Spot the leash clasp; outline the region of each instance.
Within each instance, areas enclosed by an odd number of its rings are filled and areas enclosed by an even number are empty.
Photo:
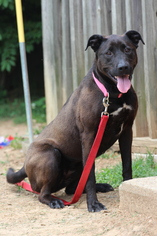
[[[101,113],[101,117],[104,115],[109,116],[109,113],[106,111],[108,111],[109,101],[109,95],[106,97],[104,97],[102,103],[103,101],[103,106],[105,107],[104,111]]]

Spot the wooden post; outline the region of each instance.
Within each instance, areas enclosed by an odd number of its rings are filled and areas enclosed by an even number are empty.
[[[77,73],[77,80],[79,84],[80,82],[85,75],[85,68],[84,57],[86,44],[84,44],[84,39],[83,41],[84,33],[83,28],[82,7],[82,0],[76,0],[78,1],[74,1],[75,12],[74,16],[75,14],[75,43],[76,41],[75,47],[77,62],[77,69],[76,67]]]
[[[43,47],[44,67],[44,75],[45,87],[46,107],[47,123],[48,123],[53,119],[54,119],[58,112],[57,90],[56,74],[55,67],[55,59],[54,55],[55,45],[53,34],[53,20],[52,16],[53,8],[54,1],[49,1],[43,0],[41,1],[42,5],[42,22],[43,42]]]
[[[157,138],[157,105],[156,98],[157,84],[156,80],[157,62],[156,64],[157,58],[157,48],[156,50],[157,34],[156,30],[157,28],[157,20],[155,16],[156,13],[155,10],[157,6],[157,2],[154,0],[146,1],[148,0],[143,0],[142,3],[142,10],[143,16],[142,14],[143,26],[143,33],[146,45],[144,48],[144,68],[145,74],[144,72],[145,83],[146,105],[147,116],[148,124],[149,136],[152,138]]]
[[[83,13],[82,11],[83,23],[83,35],[84,45],[87,45],[87,40],[91,35],[88,34],[88,30],[87,17],[87,10],[86,12],[87,7],[86,6],[87,2],[86,0],[82,0],[82,9]],[[86,51],[84,55],[85,65],[85,74],[86,74],[89,68],[88,67],[88,52]]]
[[[111,1],[112,17],[112,33],[115,34],[123,34],[126,28],[125,21],[126,21],[125,16],[125,1],[121,0],[113,0]]]
[[[100,4],[101,12],[101,34],[102,34],[106,36],[112,34],[112,28],[111,13],[112,15],[111,7],[112,1],[108,0],[104,0],[103,3],[104,4]],[[100,3],[102,3],[101,1]]]
[[[64,103],[72,92],[73,90],[72,74],[71,61],[71,56],[70,37],[70,30],[69,23],[70,25],[69,18],[69,1],[63,0],[62,2],[62,6],[61,10],[62,14],[62,46],[62,71],[63,85],[62,89],[63,95],[63,103]]]
[[[140,40],[138,50],[137,48],[138,62],[137,66],[135,69],[133,79],[133,85],[138,97],[139,106],[136,119],[135,118],[134,132],[134,136],[142,137],[144,136],[148,136],[148,128],[147,124],[146,105],[145,87],[144,74],[144,66],[143,51],[145,46],[147,45],[143,45],[141,41]],[[142,30],[142,10],[141,1],[131,0],[127,0],[125,1],[126,15],[126,30],[130,30],[133,29],[139,32],[145,41],[144,36]],[[134,13],[134,17],[132,17],[133,15]]]
[[[76,59],[77,61],[76,52],[76,43],[75,26],[75,15],[74,2],[73,0],[69,0],[69,6],[70,22],[70,33],[71,51],[72,67],[72,74],[73,86],[73,90],[77,88],[78,84],[77,69],[77,63]]]
[[[60,110],[63,104],[63,99],[62,88],[63,84],[62,77],[62,40],[62,34],[61,15],[61,11],[62,1],[54,0],[53,1],[53,10],[52,15],[53,25],[52,30],[53,28],[53,42],[54,42],[53,46],[52,53],[54,53],[55,67],[56,83],[57,87],[57,96],[58,110]]]

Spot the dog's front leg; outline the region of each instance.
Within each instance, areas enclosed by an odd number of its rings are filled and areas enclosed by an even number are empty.
[[[98,201],[96,193],[96,188],[95,173],[94,168],[95,170],[95,166],[93,166],[88,179],[87,182],[86,187],[87,199],[87,203],[88,211],[91,212],[98,212],[102,210],[106,210],[106,208],[103,204]]]
[[[123,131],[119,139],[119,145],[121,154],[122,162],[123,172],[122,170],[123,181],[127,180],[132,179],[132,159],[131,155],[132,139],[132,127],[129,127]]]
[[[87,203],[88,211],[91,212],[98,212],[102,210],[106,210],[106,207],[98,201],[96,193],[96,188],[95,171],[95,166],[94,164],[92,168],[86,184],[85,191],[86,189],[87,199]],[[83,146],[83,165],[85,165],[90,149],[90,148],[86,147],[91,145],[89,145],[89,140],[85,139],[85,142]]]

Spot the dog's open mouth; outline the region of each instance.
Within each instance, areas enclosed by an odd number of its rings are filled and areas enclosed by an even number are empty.
[[[126,75],[116,76],[112,76],[110,73],[110,79],[111,77],[113,81],[117,83],[117,89],[122,93],[127,93],[131,86],[131,80],[132,76],[128,74]]]
[[[121,76],[117,76],[113,77],[117,80],[117,86],[118,90],[122,93],[127,93],[131,86],[130,75],[125,75]]]

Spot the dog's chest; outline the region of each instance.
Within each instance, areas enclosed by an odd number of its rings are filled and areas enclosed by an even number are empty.
[[[123,131],[125,129],[133,122],[134,116],[134,108],[132,105],[128,105],[125,103],[123,103],[123,104],[113,111],[110,112],[109,118],[104,134],[99,151],[99,155],[103,153],[115,143],[118,138],[119,140],[119,138]],[[111,108],[110,110],[112,110]]]
[[[133,121],[134,113],[134,109],[132,105],[128,105],[124,102],[123,104],[115,109],[109,113],[109,121],[107,127],[107,132],[110,133],[110,136],[118,136],[122,133],[123,129],[127,127],[128,124],[129,126],[129,122]]]
[[[110,113],[111,116],[116,118],[117,117],[121,116],[125,113],[126,114],[130,114],[133,109],[134,108],[130,105],[125,104],[127,103],[123,103],[123,105],[117,108],[117,109]]]

